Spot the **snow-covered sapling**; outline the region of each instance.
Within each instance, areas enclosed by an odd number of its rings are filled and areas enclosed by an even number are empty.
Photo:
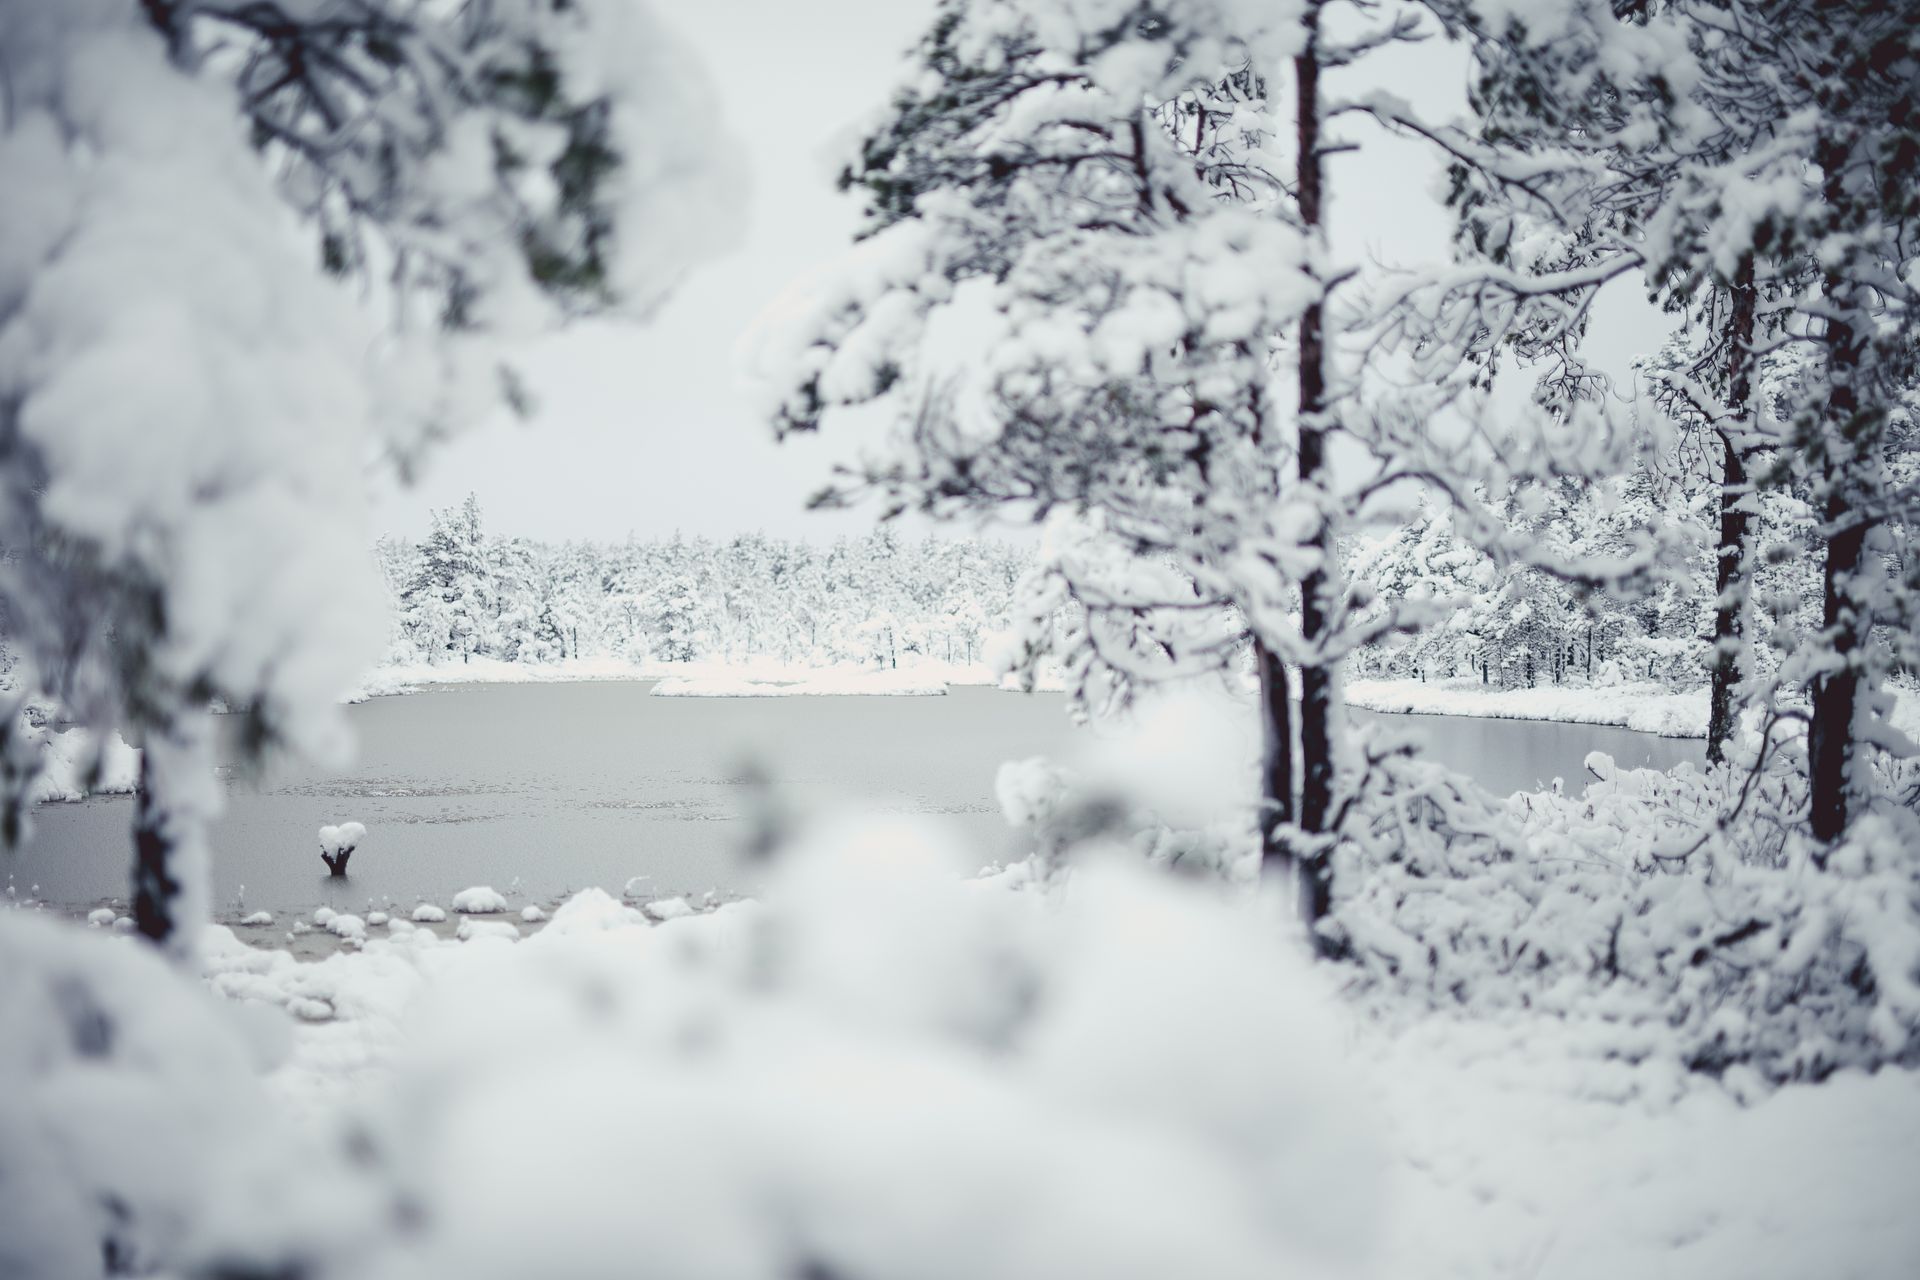
[[[318,833],[322,859],[333,877],[346,877],[349,858],[367,834],[363,823],[349,822],[345,824],[322,826]]]

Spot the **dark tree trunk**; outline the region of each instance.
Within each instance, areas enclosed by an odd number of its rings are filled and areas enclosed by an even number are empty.
[[[347,877],[347,864],[354,850],[350,848],[334,854],[322,851],[321,856],[323,861],[327,866],[332,877],[343,878]]]
[[[1753,257],[1747,254],[1741,261],[1730,290],[1730,307],[1726,339],[1728,350],[1726,411],[1730,420],[1717,429],[1721,444],[1723,473],[1719,491],[1719,540],[1716,563],[1716,614],[1710,678],[1710,710],[1707,756],[1709,764],[1723,763],[1734,724],[1733,694],[1740,677],[1747,552],[1751,517],[1743,505],[1748,495],[1744,457],[1733,433],[1743,429],[1750,395],[1752,351],[1756,301]]]
[[[1855,384],[1863,340],[1847,317],[1853,312],[1853,284],[1838,271],[1828,273],[1824,286],[1830,315],[1824,336],[1828,384],[1823,443],[1828,492],[1823,514],[1829,531],[1823,575],[1823,632],[1835,661],[1814,680],[1810,693],[1811,713],[1808,738],[1810,821],[1814,837],[1830,844],[1847,830],[1860,668],[1858,655],[1871,622],[1871,613],[1854,594],[1866,538],[1866,524],[1858,519],[1854,495],[1858,470],[1878,463],[1863,443],[1870,425],[1860,410]],[[1838,188],[1844,157],[1819,156],[1828,176],[1829,199],[1837,203],[1842,193]]]
[[[1317,566],[1301,582],[1301,628],[1310,656],[1301,665],[1301,782],[1300,827],[1310,836],[1326,834],[1331,820],[1334,779],[1334,672],[1325,652],[1334,587],[1335,549],[1328,524],[1323,514],[1311,542],[1318,554]],[[1320,5],[1317,0],[1306,7],[1304,50],[1295,57],[1297,126],[1296,199],[1300,220],[1311,240],[1323,243],[1324,185],[1319,88]],[[1304,489],[1310,493],[1326,488],[1326,386],[1323,301],[1316,299],[1304,312],[1298,325],[1298,473]],[[1326,848],[1320,846],[1301,864],[1301,910],[1317,949],[1325,949],[1314,927],[1331,911],[1331,862]]]
[[[1811,718],[1808,742],[1811,828],[1816,839],[1830,843],[1842,837],[1849,821],[1849,782],[1859,678],[1855,658],[1864,626],[1849,590],[1853,576],[1860,566],[1865,538],[1864,526],[1829,537],[1823,576],[1823,626],[1838,664],[1815,679],[1811,693]],[[1826,503],[1825,516],[1830,527],[1847,518],[1852,506],[1843,492],[1835,491]]]
[[[176,877],[173,856],[177,842],[154,775],[153,754],[151,744],[142,756],[133,834],[134,860],[132,873],[133,915],[138,932],[160,947],[168,947],[179,926],[178,907],[183,888]]]
[[[1293,854],[1284,837],[1284,828],[1293,822],[1293,736],[1289,683],[1285,664],[1257,638],[1252,645],[1258,680],[1262,735],[1261,791],[1262,810],[1260,820],[1262,875],[1276,878],[1292,870]]]
[[[174,960],[191,964],[208,905],[205,832],[211,817],[211,727],[206,713],[186,713],[164,732],[150,731],[143,745],[139,789],[134,815],[132,880],[133,916],[138,932],[166,951]]]

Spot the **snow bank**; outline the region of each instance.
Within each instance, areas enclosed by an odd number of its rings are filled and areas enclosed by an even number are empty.
[[[274,1091],[304,1101],[321,1129],[352,1138],[355,1161],[290,1162],[274,1151],[237,1152],[234,1181],[252,1187],[247,1206],[211,1226],[194,1266],[268,1273],[301,1257],[314,1272],[475,1280],[532,1274],[630,1275],[636,1239],[659,1274],[776,1279],[800,1274],[1166,1277],[1357,1276],[1379,1225],[1382,1139],[1343,1060],[1346,1032],[1321,984],[1269,916],[1122,865],[1087,872],[1060,903],[955,874],[956,851],[897,821],[828,830],[777,866],[764,902],[723,907],[660,927],[598,890],[562,904],[545,930],[512,946],[459,946],[419,934],[313,964],[213,947],[211,982],[236,997],[324,1006],[330,1016],[302,1026]],[[323,1232],[314,1226],[313,1204],[333,1206]],[[672,1195],[634,1196],[634,1186],[672,1187]]]
[[[1675,693],[1659,685],[1628,685],[1605,687],[1546,686],[1524,689],[1494,689],[1466,679],[1444,681],[1354,680],[1342,687],[1347,704],[1371,711],[1551,721],[1616,726],[1669,737],[1705,737],[1707,729],[1707,691]]]
[[[384,665],[367,672],[342,700],[357,703],[375,697],[408,693],[423,687],[441,685],[642,680],[656,673],[624,659],[605,657],[570,659],[549,663],[512,663],[493,658],[477,657],[462,663],[416,663]]]
[[[778,865],[764,902],[736,904],[659,929],[608,893],[587,890],[558,908],[546,930],[514,946],[456,947],[426,934],[315,963],[211,948],[216,989],[325,1014],[301,1027],[273,1088],[364,1145],[359,1163],[291,1164],[271,1151],[252,1153],[259,1206],[212,1234],[212,1258],[248,1257],[261,1271],[295,1253],[358,1274],[477,1280],[521,1274],[626,1275],[638,1237],[662,1274],[1113,1276],[1532,1276],[1588,1280],[1667,1273],[1717,1280],[1776,1274],[1899,1276],[1920,1242],[1907,1199],[1920,1169],[1920,1083],[1897,1069],[1742,1095],[1659,1056],[1596,1055],[1622,1035],[1603,1010],[1579,1020],[1518,1008],[1489,1017],[1448,1010],[1350,1022],[1296,951],[1267,907],[1106,860],[1082,866],[1043,895],[1017,872],[968,884],[947,869],[965,855],[897,821],[826,831]],[[315,1231],[309,1206],[320,1197],[361,1214]],[[397,1200],[425,1210],[411,1234],[378,1209]],[[672,1197],[633,1197],[633,1185],[673,1186]]]
[[[856,695],[939,696],[947,693],[947,682],[910,671],[838,669],[818,673],[794,682],[775,682],[739,677],[716,676],[663,679],[652,688],[652,695],[672,697],[758,697]]]
[[[1395,1146],[1388,1196],[1396,1207],[1384,1227],[1379,1275],[1390,1277],[1550,1277],[1554,1280],[1614,1280],[1637,1275],[1719,1280],[1809,1276],[1886,1280],[1909,1275],[1920,1252],[1920,1226],[1909,1206],[1920,1171],[1920,1079],[1910,1072],[1844,1073],[1819,1086],[1797,1085],[1747,1100],[1697,1077],[1677,1077],[1667,1063],[1595,1062],[1589,1046],[1603,1026],[1524,1016],[1496,1022],[1445,1014],[1363,1032],[1357,1048],[1370,1062],[1363,1076]]]
[[[1717,1083],[1661,1051],[1621,1052],[1650,1033],[1602,995],[1560,1011],[1548,999],[1489,1008],[1404,1002],[1352,1019],[1330,991],[1352,971],[1308,964],[1280,904],[1150,872],[1121,857],[1087,856],[1045,887],[1021,868],[978,882],[955,873],[970,857],[931,828],[898,819],[824,829],[773,864],[765,896],[660,926],[599,889],[574,895],[541,931],[512,945],[460,945],[416,929],[308,964],[208,931],[207,983],[264,1030],[278,1009],[298,1021],[262,1091],[269,1035],[240,1034],[176,973],[111,935],[0,912],[0,1179],[0,1262],[29,1277],[95,1273],[102,1237],[126,1242],[142,1268],[184,1274],[346,1274],[440,1280],[630,1274],[636,1238],[659,1272],[777,1279],[799,1274],[1161,1277],[1623,1275],[1900,1275],[1920,1241],[1907,1201],[1920,1169],[1920,1083],[1897,1068],[1772,1089],[1734,1067]],[[475,934],[506,936],[507,921],[467,919]],[[1567,807],[1542,829],[1563,832],[1586,809]]]

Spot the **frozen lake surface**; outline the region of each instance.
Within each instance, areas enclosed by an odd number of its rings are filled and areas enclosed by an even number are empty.
[[[645,876],[646,895],[751,890],[754,872],[739,859],[757,768],[797,807],[814,810],[843,802],[941,817],[986,860],[1024,853],[991,797],[999,763],[1033,755],[1070,756],[1076,736],[1058,696],[958,687],[944,697],[653,698],[646,683],[445,686],[409,696],[376,699],[348,709],[360,745],[358,762],[339,773],[292,767],[229,782],[228,807],[213,837],[216,912],[230,919],[243,893],[247,910],[446,902],[463,886],[487,883],[510,894],[516,907],[595,884],[616,892],[632,877]],[[1561,777],[1577,791],[1588,751],[1605,750],[1626,766],[1662,766],[1703,757],[1703,744],[1587,725],[1431,716],[1380,716],[1353,710],[1352,717],[1419,733],[1434,756],[1503,793]],[[65,905],[124,898],[131,799],[108,797],[38,810],[34,843],[5,868],[17,893]],[[314,836],[320,825],[361,821],[371,832],[343,881],[328,878]]]

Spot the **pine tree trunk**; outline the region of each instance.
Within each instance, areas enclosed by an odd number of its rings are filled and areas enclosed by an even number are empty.
[[[205,834],[212,808],[208,729],[204,714],[191,714],[169,734],[150,733],[144,743],[133,833],[134,857],[132,872],[133,915],[138,932],[182,963],[191,963],[200,926],[208,918],[208,876]]]
[[[1334,670],[1324,651],[1330,636],[1335,569],[1331,530],[1324,511],[1309,543],[1317,555],[1317,565],[1300,583],[1300,631],[1311,655],[1300,667],[1300,827],[1310,835],[1325,835],[1331,824],[1334,777]],[[1306,11],[1306,45],[1294,60],[1296,95],[1296,163],[1294,196],[1315,257],[1325,250],[1325,158],[1321,153],[1321,101],[1319,97],[1321,3],[1313,0]],[[1305,492],[1324,501],[1327,484],[1327,350],[1325,343],[1325,303],[1317,298],[1300,317],[1300,483]],[[1315,929],[1332,909],[1332,849],[1319,846],[1300,865],[1300,914],[1319,953],[1330,949]]]
[[[1744,504],[1748,496],[1744,459],[1732,433],[1744,426],[1751,385],[1752,347],[1755,319],[1754,261],[1750,254],[1741,259],[1730,292],[1730,309],[1726,339],[1728,356],[1726,408],[1730,421],[1719,429],[1723,471],[1719,492],[1719,542],[1716,561],[1716,611],[1710,687],[1710,710],[1707,755],[1708,764],[1722,764],[1733,729],[1733,690],[1739,682],[1750,515]]]
[[[1289,682],[1284,662],[1256,638],[1253,648],[1259,692],[1262,741],[1260,837],[1262,874],[1271,878],[1287,874],[1293,870],[1293,854],[1284,837],[1284,828],[1293,823],[1293,737]]]
[[[1301,582],[1301,629],[1311,658],[1301,664],[1301,789],[1299,825],[1309,836],[1325,834],[1331,821],[1334,778],[1335,673],[1323,650],[1330,638],[1329,616],[1334,593],[1335,551],[1328,523],[1323,513],[1310,544],[1318,554],[1317,565]],[[1319,88],[1321,5],[1315,0],[1305,10],[1305,47],[1294,59],[1297,94],[1296,201],[1301,222],[1315,250],[1324,250],[1324,185]],[[1298,474],[1304,490],[1310,494],[1326,490],[1326,384],[1323,301],[1316,299],[1304,312],[1298,325]],[[1318,849],[1301,865],[1301,910],[1310,932],[1331,911],[1331,863],[1326,849]],[[1316,933],[1316,949],[1325,949]]]
[[[1822,457],[1828,491],[1823,513],[1829,531],[1823,573],[1823,633],[1834,660],[1812,681],[1808,750],[1811,830],[1817,839],[1831,844],[1844,834],[1849,821],[1852,762],[1860,680],[1859,651],[1864,647],[1872,611],[1854,595],[1866,540],[1865,523],[1842,528],[1856,512],[1855,489],[1861,470],[1878,464],[1863,442],[1868,433],[1853,383],[1861,356],[1862,339],[1848,318],[1854,310],[1853,284],[1839,272],[1830,272],[1824,282],[1829,318],[1824,336],[1828,385]],[[1839,201],[1840,159],[1824,155],[1819,158],[1828,174],[1829,200]]]

